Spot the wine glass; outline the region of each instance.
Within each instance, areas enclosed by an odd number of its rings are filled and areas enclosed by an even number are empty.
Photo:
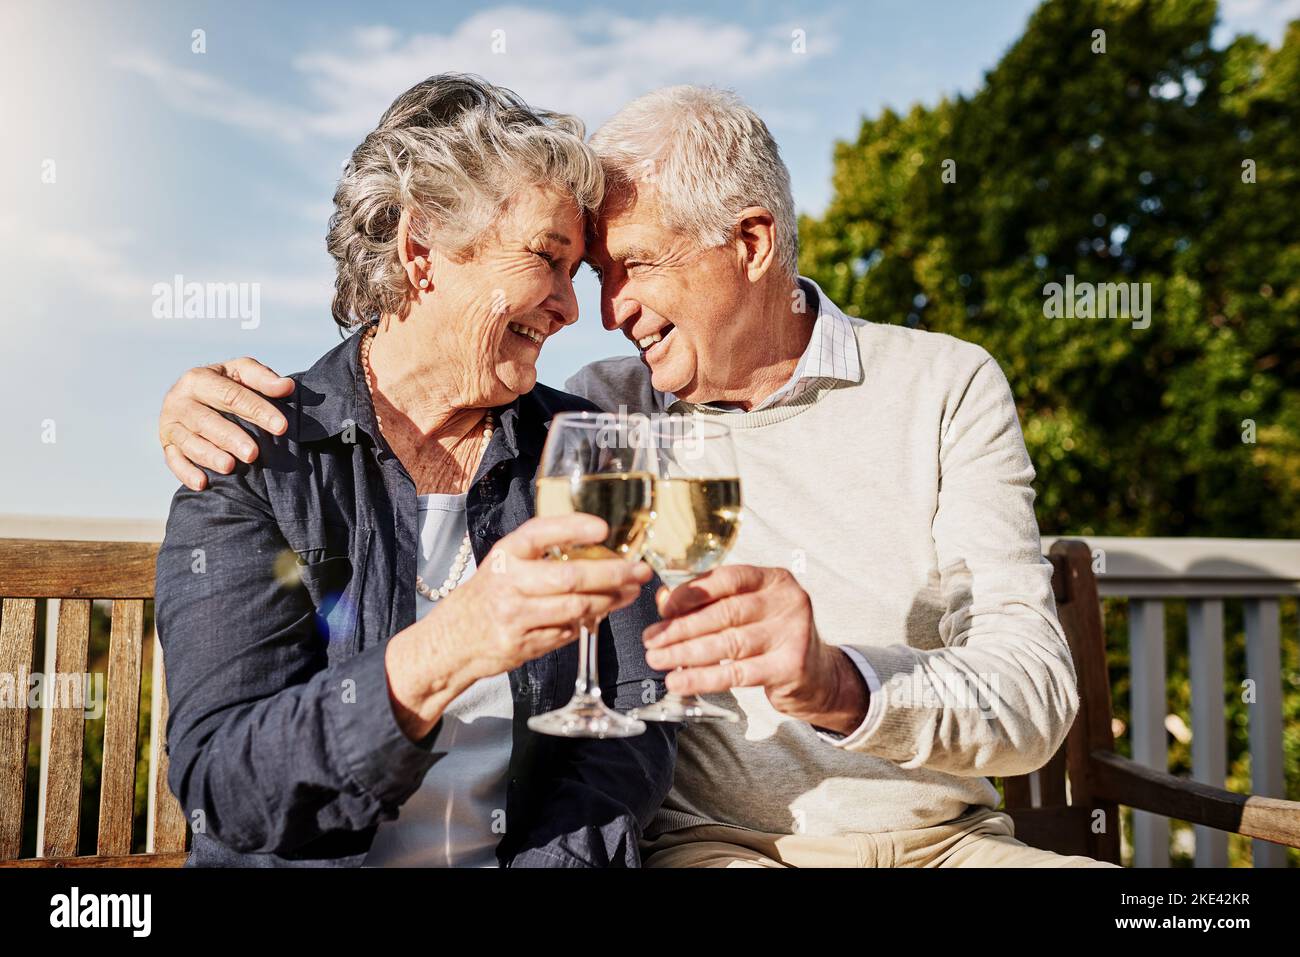
[[[730,428],[714,419],[697,416],[657,416],[649,426],[656,468],[652,519],[645,545],[645,557],[670,589],[694,579],[722,563],[738,536],[742,512],[741,487]],[[707,721],[739,721],[738,715],[693,695],[669,694],[656,703],[630,711],[631,716],[644,720],[692,723]]]
[[[551,422],[536,483],[536,515],[546,516],[585,512],[606,520],[610,531],[604,542],[552,549],[552,560],[597,559],[634,562],[639,560],[650,519],[654,478],[645,417],[631,418],[607,413],[567,412],[556,415]],[[549,735],[584,738],[630,737],[645,732],[645,723],[610,709],[602,701],[598,675],[598,641],[600,618],[579,622],[579,667],[574,696],[563,708],[528,718],[528,728]]]

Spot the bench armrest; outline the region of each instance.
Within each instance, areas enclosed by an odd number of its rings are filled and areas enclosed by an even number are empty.
[[[1300,849],[1300,802],[1250,795],[1239,794],[1149,768],[1113,752],[1098,749],[1089,755],[1089,769],[1094,785],[1093,796],[1162,815]]]

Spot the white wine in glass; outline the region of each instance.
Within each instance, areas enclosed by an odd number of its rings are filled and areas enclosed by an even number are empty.
[[[558,549],[556,557],[567,559],[612,559],[639,560],[650,518],[653,477],[647,471],[621,474],[583,474],[574,479],[564,476],[540,477],[536,483],[536,515],[549,516],[583,512],[600,516],[610,526],[609,536],[601,543],[568,545]]]
[[[733,545],[739,532],[741,515],[741,492],[739,478],[693,478],[674,477],[657,479],[654,487],[652,528],[648,559],[663,581],[671,587],[692,579],[721,563]]]
[[[610,414],[582,412],[558,414],[551,422],[536,483],[536,515],[551,516],[583,512],[597,515],[609,524],[607,539],[596,544],[580,544],[554,549],[550,557],[557,560],[584,560],[639,561],[650,522],[654,479],[645,421]],[[574,695],[565,707],[529,718],[528,727],[536,732],[565,737],[598,738],[635,736],[646,731],[644,722],[609,709],[602,700],[597,667],[600,618],[579,622],[578,673]]]
[[[742,509],[741,487],[730,430],[725,424],[699,416],[671,416],[655,418],[650,427],[656,467],[652,518],[645,546],[645,557],[668,588],[676,588],[721,564],[734,544],[740,529]],[[660,701],[630,712],[639,719],[690,723],[706,721],[738,721],[738,715],[693,695],[668,694]]]

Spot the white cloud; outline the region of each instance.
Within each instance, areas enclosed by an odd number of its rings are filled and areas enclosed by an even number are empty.
[[[702,16],[615,17],[603,12],[574,17],[516,7],[501,7],[471,15],[451,32],[404,36],[384,25],[355,29],[340,48],[303,52],[292,61],[317,102],[311,110],[284,104],[248,92],[199,71],[170,65],[154,56],[134,54],[119,57],[115,64],[151,81],[163,97],[176,108],[250,130],[273,133],[292,143],[312,134],[349,140],[365,133],[397,94],[428,75],[449,71],[476,73],[520,92],[533,104],[578,114],[591,125],[603,120],[636,95],[669,83],[696,82],[730,85],[782,80],[834,47],[833,31],[819,28],[808,40],[806,54],[792,52],[791,25],[764,32]]]
[[[176,271],[171,265],[156,274],[141,270],[133,232],[123,229],[100,232],[89,230],[75,232],[53,229],[37,224],[21,225],[15,216],[0,217],[0,245],[16,250],[5,270],[12,266],[15,276],[63,275],[69,284],[100,299],[135,307],[139,317],[147,317],[154,284],[171,282]],[[333,275],[327,270],[309,274],[279,273],[245,267],[218,266],[183,272],[187,281],[212,282],[257,282],[263,304],[288,308],[327,309],[332,297]]]
[[[0,244],[14,251],[11,258],[26,262],[28,267],[57,269],[69,284],[90,290],[108,299],[123,300],[138,292],[144,280],[132,274],[128,266],[127,250],[134,237],[129,229],[117,229],[97,235],[88,230],[75,232],[48,228],[39,224],[21,224],[16,216],[0,218]]]
[[[137,52],[114,57],[111,62],[115,67],[150,80],[165,101],[180,110],[249,130],[274,134],[292,142],[301,139],[310,124],[310,116],[301,111],[245,91],[203,71],[176,66],[150,54]]]
[[[1300,17],[1300,0],[1220,0],[1220,23],[1215,35],[1217,40],[1226,41],[1238,33],[1252,33],[1271,44],[1279,43],[1289,22]]]

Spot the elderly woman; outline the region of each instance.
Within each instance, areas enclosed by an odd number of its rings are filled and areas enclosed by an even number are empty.
[[[400,96],[353,154],[338,186],[327,245],[338,266],[333,319],[352,334],[294,380],[292,394],[276,403],[285,420],[257,431],[254,460],[176,493],[157,567],[157,616],[170,696],[169,781],[193,825],[192,865],[636,866],[638,837],[670,787],[674,757],[673,726],[654,724],[642,736],[615,740],[548,738],[528,732],[523,722],[566,701],[577,676],[573,621],[608,614],[597,646],[610,705],[632,708],[661,676],[645,664],[640,635],[655,617],[649,569],[626,561],[543,561],[553,545],[601,541],[606,525],[591,515],[533,519],[532,484],[550,417],[594,406],[536,383],[535,363],[545,340],[578,318],[572,278],[584,252],[584,218],[601,200],[602,176],[574,118],[531,109],[515,95],[472,77],[444,75],[426,80]]]

